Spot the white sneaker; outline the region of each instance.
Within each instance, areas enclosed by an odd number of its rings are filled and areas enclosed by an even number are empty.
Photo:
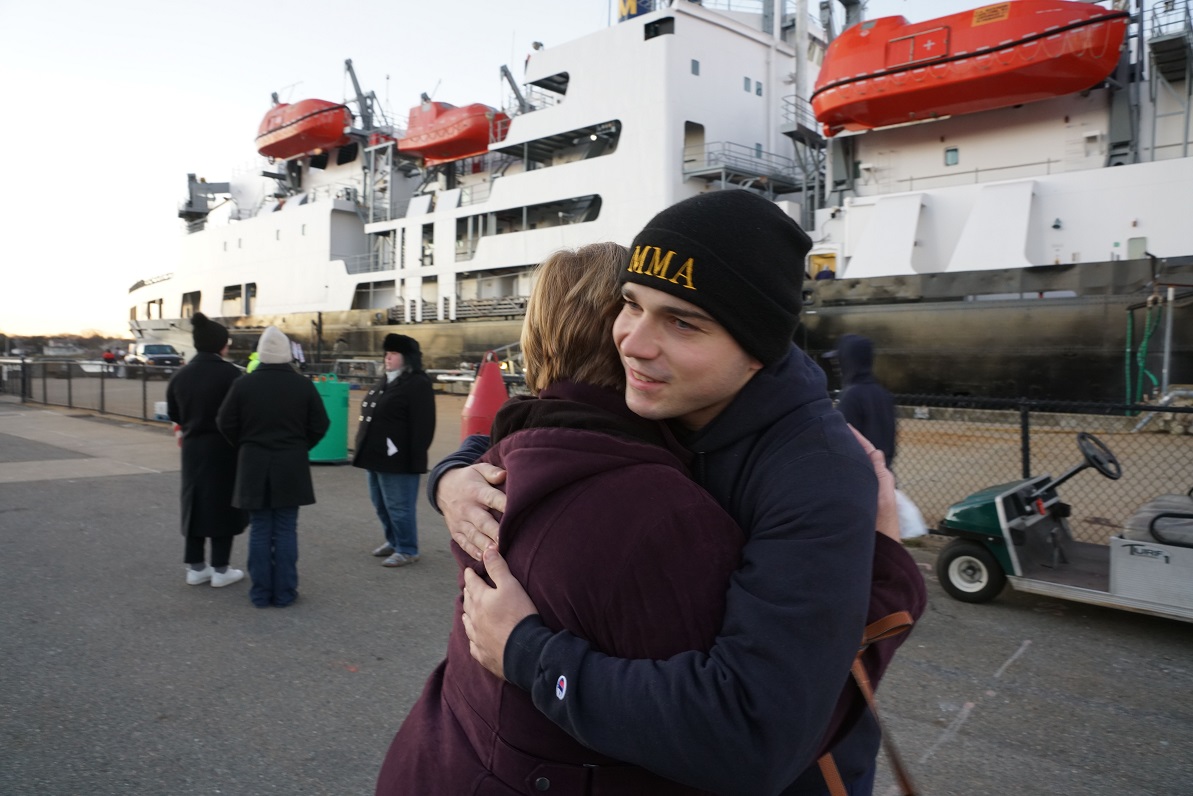
[[[230,585],[244,579],[244,571],[237,569],[229,568],[223,573],[213,571],[211,577],[211,585],[218,588]]]
[[[206,566],[204,570],[196,571],[188,566],[186,574],[186,581],[188,585],[201,585],[212,580],[214,569],[210,566]]]

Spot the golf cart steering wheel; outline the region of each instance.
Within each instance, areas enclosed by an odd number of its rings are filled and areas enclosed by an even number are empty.
[[[1095,436],[1086,432],[1082,432],[1077,435],[1078,445],[1087,463],[1104,476],[1112,480],[1118,480],[1122,474],[1122,466],[1115,456],[1105,444]]]

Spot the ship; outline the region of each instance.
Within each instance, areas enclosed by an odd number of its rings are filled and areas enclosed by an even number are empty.
[[[773,201],[812,234],[798,344],[816,358],[849,331],[873,338],[879,377],[895,392],[1108,401],[1160,400],[1193,377],[1193,226],[1185,217],[1193,201],[1193,158],[1189,154],[1193,30],[1187,0],[1134,5],[1053,0],[1010,0],[913,23],[902,17],[861,19],[861,2],[841,0],[844,25],[825,3],[812,12],[805,0],[621,2],[617,22],[574,41],[533,52],[519,81],[502,66],[508,98],[500,109],[462,98],[458,106],[423,95],[405,120],[386,114],[345,61],[354,96],[270,108],[258,132],[259,167],[219,184],[188,174],[183,259],[170,273],[144,278],[130,289],[130,328],[137,340],[168,342],[189,355],[191,314],[200,310],[229,326],[236,349],[248,353],[264,326],[274,323],[305,346],[308,360],[375,355],[385,334],[396,331],[419,339],[429,368],[454,368],[517,340],[535,265],[555,250],[606,240],[628,243],[649,217],[677,201],[707,191],[749,189]]]

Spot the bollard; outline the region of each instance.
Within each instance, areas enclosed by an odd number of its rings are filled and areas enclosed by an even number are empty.
[[[485,354],[462,411],[461,440],[473,434],[489,434],[496,413],[508,398],[508,391],[505,384],[500,366],[492,350]]]

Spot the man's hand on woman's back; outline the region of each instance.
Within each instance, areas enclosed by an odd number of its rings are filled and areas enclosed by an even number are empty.
[[[436,501],[442,512],[452,538],[463,550],[476,560],[481,560],[483,551],[488,545],[497,543],[499,524],[490,511],[503,512],[505,508],[505,494],[494,486],[505,483],[506,471],[491,464],[479,463],[447,471],[440,478],[436,491]]]

